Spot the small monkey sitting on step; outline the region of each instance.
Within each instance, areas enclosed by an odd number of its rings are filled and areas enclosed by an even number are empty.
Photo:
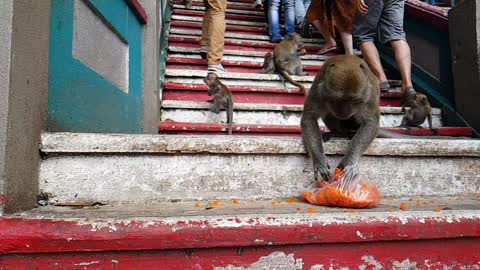
[[[207,92],[209,96],[215,96],[208,102],[213,102],[214,105],[211,111],[217,114],[219,113],[221,108],[226,109],[227,117],[228,128],[227,129],[228,135],[232,135],[233,115],[233,103],[231,91],[219,80],[218,75],[210,71],[204,79],[205,84],[209,87],[208,92]]]
[[[432,129],[432,118],[431,107],[427,97],[423,94],[417,93],[411,97],[405,105],[411,108],[406,109],[402,107],[402,112],[404,112],[404,117],[400,126],[403,127],[417,127],[421,128],[421,125],[426,121],[424,120],[428,117],[429,128]]]

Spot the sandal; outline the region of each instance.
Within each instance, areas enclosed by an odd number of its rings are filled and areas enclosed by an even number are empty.
[[[331,47],[325,48],[320,49],[317,53],[319,55],[323,55],[327,53],[335,51],[338,48],[335,46]]]

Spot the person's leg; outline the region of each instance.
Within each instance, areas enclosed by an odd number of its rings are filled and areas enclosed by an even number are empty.
[[[385,6],[379,22],[380,41],[390,46],[394,53],[396,62],[398,66],[402,81],[402,89],[404,90],[412,86],[411,75],[411,57],[410,48],[405,38],[405,33],[403,29],[404,4],[404,0],[385,0]]]
[[[279,26],[279,8],[281,0],[269,0],[268,3],[268,12],[269,30],[272,42],[281,38]]]
[[[282,0],[282,4],[284,8],[284,16],[285,28],[286,32],[285,34],[285,38],[288,38],[291,34],[295,32],[295,0]]]
[[[227,1],[225,0],[207,0],[212,8],[210,14],[211,14],[210,35],[208,46],[209,51],[207,55],[208,63],[209,65],[213,65],[220,64],[221,60],[223,56],[224,48],[224,35],[226,26],[225,21],[225,13]]]
[[[300,24],[302,23],[305,16],[305,12],[304,1],[302,0],[295,0],[295,16],[296,24]]]
[[[380,90],[389,90],[388,82],[385,73],[381,64],[378,51],[374,43],[376,36],[379,22],[383,7],[383,0],[365,0],[365,2],[368,6],[368,12],[366,15],[362,15],[357,12],[353,18],[352,29],[353,39],[361,51],[364,59],[367,63],[372,71],[384,87]]]
[[[324,25],[318,20],[316,20],[312,22],[312,24],[316,29],[316,30],[320,32],[323,37],[325,42],[324,44],[324,48],[336,47],[336,42],[332,35],[325,25]]]
[[[406,89],[408,87],[412,86],[411,73],[411,57],[410,48],[407,42],[403,40],[395,40],[389,42],[392,49],[394,53],[396,62],[398,66],[401,77],[402,83],[402,89]]]
[[[204,0],[204,5],[206,10],[203,17],[202,24],[202,37],[200,43],[201,46],[207,46],[208,44],[209,35],[211,20],[210,8],[209,4],[207,0]]]
[[[373,41],[367,41],[360,44],[359,45],[360,49],[361,49],[364,60],[365,60],[376,77],[378,78],[381,83],[387,81],[387,79],[381,63],[378,51]]]
[[[345,52],[346,55],[353,55],[353,40],[351,32],[349,32],[344,29],[338,25],[337,24],[337,28],[339,31],[343,45]]]

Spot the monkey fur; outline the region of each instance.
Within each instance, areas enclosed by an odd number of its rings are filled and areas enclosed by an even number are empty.
[[[404,117],[400,126],[403,127],[420,127],[425,121],[428,117],[429,128],[432,129],[432,116],[431,107],[427,97],[424,94],[416,93],[414,98],[410,100],[407,105],[411,108],[407,108],[409,109],[402,108],[402,112],[404,112]]]
[[[261,73],[266,74],[275,74],[279,75],[280,78],[285,87],[286,87],[286,85],[283,77],[277,72],[276,73],[275,65],[273,59],[273,54],[270,52],[269,52],[265,54],[264,58],[264,62],[262,66]]]
[[[219,80],[218,75],[210,71],[204,79],[205,84],[209,87],[208,92],[207,91],[208,96],[214,96],[212,100],[210,100],[214,105],[211,111],[217,114],[219,113],[221,108],[226,109],[227,119],[228,128],[227,129],[228,135],[232,135],[233,115],[233,101],[231,91]]]
[[[366,63],[358,57],[342,55],[328,59],[317,73],[309,93],[305,100],[303,114],[301,120],[302,139],[308,153],[312,157],[315,180],[320,177],[329,182],[332,178],[323,148],[322,136],[317,119],[321,118],[329,130],[334,134],[354,134],[348,149],[337,167],[341,169],[356,164],[361,156],[377,135],[379,129],[380,115],[379,101],[380,91],[378,79],[373,74]]]
[[[278,73],[286,80],[293,85],[297,86],[301,89],[303,93],[307,94],[305,87],[301,84],[293,80],[289,75],[295,75],[304,76],[308,74],[303,71],[303,66],[297,51],[303,47],[303,43],[301,37],[298,33],[294,33],[278,44],[275,48],[273,52],[273,59],[275,70]]]

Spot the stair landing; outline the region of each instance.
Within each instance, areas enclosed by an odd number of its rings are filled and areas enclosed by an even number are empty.
[[[399,199],[384,199],[378,209],[352,210],[313,206],[300,202],[289,203],[285,201],[274,204],[270,201],[222,201],[211,210],[204,209],[205,201],[197,208],[193,202],[186,202],[140,205],[111,205],[77,208],[48,206],[9,216],[0,219],[0,253],[4,254],[0,260],[0,269],[79,269],[211,269],[222,270],[273,269],[442,269],[478,269],[480,262],[479,243],[477,239],[480,235],[480,199],[473,197],[439,198],[425,197],[405,198]],[[406,211],[398,210],[401,203],[409,205]]]

